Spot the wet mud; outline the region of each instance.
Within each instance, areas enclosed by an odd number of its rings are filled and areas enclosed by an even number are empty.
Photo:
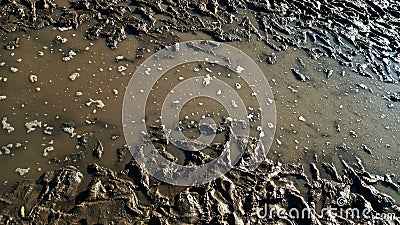
[[[74,1],[32,0],[10,1],[0,1],[0,30],[2,49],[0,53],[0,117],[1,121],[0,150],[1,173],[0,222],[6,224],[378,224],[399,224],[400,212],[399,142],[400,76],[399,33],[400,5],[394,1],[177,1],[108,1],[90,0]],[[242,50],[258,63],[271,85],[277,106],[277,131],[267,159],[253,172],[240,167],[256,148],[256,143],[248,144],[244,156],[234,169],[215,181],[198,187],[179,187],[163,183],[145,173],[133,159],[123,138],[121,109],[125,88],[136,68],[149,56],[158,50],[181,41],[207,39],[226,42]],[[201,152],[190,154],[170,146],[159,120],[160,107],[166,94],[182,80],[195,76],[217,76],[237,90],[255,117],[251,132],[256,133],[257,121],[257,104],[241,78],[233,71],[207,63],[194,63],[171,69],[156,85],[146,107],[149,112],[146,118],[152,140],[166,158],[184,164],[201,164],[218,155],[227,145],[226,109],[215,101],[199,98],[188,103],[180,113],[181,127],[187,137],[194,138],[199,135],[199,121],[205,114],[217,121],[216,127],[207,127],[208,131],[217,134],[213,144]],[[354,218],[337,213],[320,212],[330,207],[345,210],[367,210],[367,217]],[[289,217],[289,209],[315,209],[317,213],[301,219]],[[282,211],[285,216],[261,214]],[[391,215],[385,219],[378,215]]]

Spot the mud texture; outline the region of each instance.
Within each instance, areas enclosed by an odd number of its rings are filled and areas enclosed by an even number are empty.
[[[38,181],[27,180],[17,183],[0,198],[0,221],[4,224],[291,224],[400,224],[398,219],[388,220],[373,216],[384,213],[393,213],[399,218],[400,208],[392,197],[376,189],[373,185],[382,185],[396,194],[400,192],[399,183],[392,181],[392,175],[380,176],[367,172],[360,159],[355,165],[342,161],[343,171],[338,171],[332,163],[322,163],[325,171],[319,171],[314,163],[305,169],[301,164],[282,164],[266,160],[257,170],[250,172],[237,167],[221,178],[209,184],[198,187],[175,187],[158,181],[144,173],[134,161],[127,163],[122,171],[114,171],[96,164],[86,165],[85,171],[73,166],[66,166],[54,171],[46,171]],[[98,0],[72,1],[68,7],[62,6],[51,0],[2,0],[1,4],[0,31],[2,36],[12,32],[36,30],[49,25],[61,30],[76,29],[84,23],[93,24],[86,32],[86,39],[104,38],[107,45],[113,49],[129,35],[135,35],[139,38],[145,39],[150,37],[156,39],[160,48],[180,40],[179,32],[204,32],[219,41],[249,41],[254,37],[276,51],[285,51],[289,46],[302,49],[315,59],[325,56],[335,59],[360,75],[388,83],[398,83],[400,79],[399,31],[400,19],[400,5],[395,1],[295,1],[243,1],[237,0],[215,1],[106,1]],[[337,214],[312,215],[307,219],[282,218],[274,214],[263,219],[258,213],[264,207],[286,210],[286,217],[290,209],[320,209],[330,207],[341,209],[368,209],[368,218],[346,218]],[[81,154],[101,158],[104,150],[100,141],[93,148],[83,147],[88,140],[78,139],[78,144],[82,145]],[[291,69],[296,79],[306,82],[309,78],[299,70]],[[4,50],[12,50],[19,47],[18,39],[4,44]],[[276,55],[260,55],[261,60],[271,64],[276,63]],[[400,102],[400,93],[390,93],[385,97],[389,102]],[[128,149],[122,148],[116,151],[120,160],[130,156]],[[192,155],[191,161],[206,160],[205,155]],[[155,141],[164,144],[163,134],[157,134]],[[326,79],[330,78],[333,71],[326,71]],[[366,146],[363,151],[371,152]],[[214,146],[216,150],[222,146]],[[312,174],[305,173],[311,170]]]
[[[27,181],[16,183],[9,192],[1,198],[1,220],[3,224],[20,224],[24,223],[41,224],[251,224],[285,224],[293,222],[300,224],[351,224],[355,223],[382,224],[390,224],[387,219],[372,218],[380,213],[394,213],[399,217],[400,207],[396,205],[394,199],[374,188],[372,184],[383,184],[398,192],[400,187],[392,181],[390,175],[380,176],[368,173],[361,163],[350,165],[343,161],[344,171],[339,175],[334,165],[324,164],[325,171],[321,171],[327,178],[321,178],[320,172],[314,164],[310,164],[312,176],[307,176],[302,164],[283,164],[266,161],[253,173],[236,168],[212,183],[198,187],[173,187],[162,183],[148,176],[132,161],[126,165],[124,170],[116,172],[95,164],[88,165],[87,170],[90,182],[84,185],[82,181],[83,173],[73,166],[67,166],[55,171],[48,171],[37,182]],[[328,207],[344,210],[358,208],[360,212],[367,209],[369,218],[353,219],[335,215],[319,214],[318,209]],[[293,208],[300,210],[309,208],[316,210],[318,214],[302,219],[290,219],[290,214],[286,214]],[[265,208],[285,210],[286,220],[273,214],[263,218]],[[303,197],[295,182],[304,182],[309,198]],[[391,220],[396,225],[400,220]]]
[[[218,1],[122,1],[107,1],[91,0],[71,1],[70,7],[58,6],[54,0],[21,0],[17,1],[3,0],[2,4],[0,33],[3,34],[20,30],[34,30],[50,25],[63,29],[75,29],[83,23],[90,21],[95,24],[87,32],[87,39],[105,38],[107,45],[111,48],[117,48],[118,43],[124,40],[128,34],[143,36],[149,36],[157,39],[161,48],[166,45],[179,39],[173,31],[188,32],[202,31],[212,36],[215,40],[222,41],[249,40],[253,35],[257,38],[276,51],[283,51],[292,46],[303,49],[312,57],[316,59],[326,56],[336,59],[342,64],[351,67],[353,71],[361,75],[389,83],[398,83],[400,76],[400,68],[395,64],[400,63],[399,49],[400,45],[399,27],[400,23],[399,3],[395,1],[348,0],[342,1],[299,1],[295,0],[285,1],[244,1],[240,0]],[[3,47],[10,49],[16,47],[16,43],[9,43]]]

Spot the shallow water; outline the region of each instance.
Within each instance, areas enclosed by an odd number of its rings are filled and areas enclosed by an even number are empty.
[[[0,173],[0,182],[5,183],[4,190],[16,181],[28,178],[36,179],[46,171],[68,164],[85,165],[89,162],[95,162],[117,170],[122,169],[123,164],[117,164],[116,149],[125,146],[121,123],[121,110],[124,91],[127,84],[136,67],[155,51],[155,41],[129,35],[127,40],[119,44],[118,49],[110,50],[106,47],[103,40],[93,41],[84,40],[82,30],[62,32],[48,28],[42,30],[21,34],[10,34],[1,42],[3,44],[20,36],[20,47],[12,51],[1,50],[0,62],[6,62],[5,66],[0,67],[1,77],[8,77],[7,83],[0,81],[0,94],[8,97],[0,102],[0,117],[6,116],[16,131],[9,134],[4,130],[0,131],[0,147],[9,144],[21,143],[23,147],[11,150],[12,155],[0,155],[2,166]],[[303,51],[289,48],[286,52],[276,52],[277,62],[272,65],[262,62],[258,63],[268,80],[274,93],[277,105],[277,129],[274,142],[267,156],[279,162],[300,162],[306,165],[311,162],[331,162],[341,169],[341,160],[354,162],[356,156],[362,159],[368,171],[373,171],[378,174],[392,173],[398,174],[400,150],[399,129],[400,116],[398,113],[400,105],[395,103],[390,109],[387,101],[381,98],[388,91],[398,91],[397,85],[384,83],[359,76],[338,65],[334,60],[326,58],[311,61]],[[76,152],[77,138],[61,130],[63,123],[73,123],[76,134],[92,133],[94,142],[89,144],[89,148],[93,148],[98,139],[106,150],[101,160],[94,159],[88,151],[84,161],[70,162]],[[163,100],[159,99],[169,91],[165,87],[172,87],[179,82],[179,76],[190,76],[198,65],[190,64],[167,73],[168,79],[161,81],[150,102],[157,102],[148,106],[150,121],[156,121],[158,116],[156,112]],[[203,114],[214,114],[217,118],[224,114],[223,108],[218,108],[218,103],[204,99],[197,99],[188,104],[181,113],[181,117],[188,115],[190,120],[198,120]],[[259,61],[258,54],[274,52],[263,44],[255,40],[238,43],[229,43],[243,51],[256,61]],[[37,120],[54,127],[52,136],[43,134],[43,126],[28,134],[24,124],[33,120]],[[204,65],[197,75],[206,75],[205,68],[209,66],[213,73],[221,73],[232,85],[243,80],[234,75],[227,77],[229,71],[208,65]],[[298,58],[302,59],[305,65],[302,72],[310,77],[310,81],[303,82],[296,80],[291,71],[292,67],[299,68]],[[182,41],[197,39],[211,39],[206,35],[182,34],[178,33]],[[105,108],[99,108],[93,103],[89,108],[86,104],[90,98],[103,101]],[[62,61],[63,55],[68,53],[71,49],[78,53],[68,62]],[[241,96],[251,105],[252,99],[245,87],[241,91]],[[31,169],[23,178],[14,171],[18,167]],[[49,146],[54,146],[54,151],[43,157],[43,149]],[[55,40],[57,35],[68,39],[67,43],[57,44]],[[373,151],[371,156],[361,149],[363,144]],[[79,72],[80,76],[72,82],[69,76],[75,72]],[[32,74],[37,75],[39,81],[32,83],[29,79]],[[325,74],[326,69],[333,70],[333,75],[328,79]],[[125,73],[118,72],[118,66],[127,66]],[[119,54],[130,60],[115,61]],[[360,88],[357,84],[364,84],[373,92]],[[336,149],[343,143],[350,148],[344,149]],[[10,71],[11,66],[18,68],[18,72],[14,73]],[[341,132],[336,131],[335,122],[341,126]],[[349,131],[355,131],[357,138],[352,137]],[[61,159],[57,164],[52,158]],[[86,120],[96,121],[89,125]],[[301,115],[306,121],[298,120]],[[39,56],[39,51],[43,52],[44,56]],[[82,96],[77,96],[77,92],[82,92]],[[142,54],[143,58],[135,57]],[[138,51],[141,46],[144,50]]]

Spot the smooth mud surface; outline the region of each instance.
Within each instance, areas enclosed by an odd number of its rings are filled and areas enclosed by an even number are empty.
[[[394,1],[211,1],[207,2],[139,1],[2,1],[0,23],[1,42],[0,61],[0,162],[0,222],[7,224],[267,224],[400,224],[400,179],[399,175],[400,141],[399,137],[400,107],[400,37],[398,33],[400,21],[400,4]],[[132,158],[124,140],[121,111],[126,87],[134,72],[144,60],[158,50],[178,42],[200,39],[224,41],[248,54],[263,71],[273,91],[277,110],[276,133],[266,161],[255,171],[244,170],[240,165],[247,162],[244,157],[233,170],[211,183],[197,187],[179,187],[163,183],[144,173]],[[217,125],[213,130],[217,135],[212,144],[201,153],[191,154],[169,145],[159,117],[162,104],[169,91],[181,82],[196,76],[218,78],[237,90],[252,117],[251,136],[256,137],[259,113],[256,98],[239,74],[229,69],[210,63],[200,62],[182,65],[169,70],[155,85],[146,105],[146,123],[153,141],[168,159],[184,164],[205,162],[227,147],[226,108],[212,99],[196,98],[184,106],[179,116],[184,134],[191,139],[199,136],[199,120],[205,116],[212,117]],[[320,209],[329,208],[368,210],[368,216],[356,218],[337,213],[330,214]],[[307,208],[315,209],[317,214],[305,218],[283,217],[276,213],[280,209],[286,217],[292,208],[300,210]],[[244,156],[249,156],[258,143],[250,143]],[[264,218],[259,214],[267,208],[273,214]]]

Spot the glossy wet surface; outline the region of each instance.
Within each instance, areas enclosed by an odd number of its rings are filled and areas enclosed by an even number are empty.
[[[114,50],[109,50],[102,41],[85,41],[81,31],[70,31],[62,32],[47,28],[42,30],[23,34],[10,34],[1,42],[5,43],[20,36],[20,47],[12,51],[1,50],[0,62],[5,62],[4,66],[0,67],[0,73],[4,80],[0,82],[0,95],[7,95],[6,99],[1,101],[1,117],[7,117],[7,122],[16,129],[9,134],[6,129],[1,130],[0,144],[11,150],[9,155],[4,147],[0,159],[2,164],[1,183],[5,183],[4,189],[11,183],[27,178],[37,179],[44,171],[68,164],[80,165],[82,161],[76,158],[79,135],[90,134],[103,144],[104,156],[99,160],[87,155],[83,160],[93,161],[117,170],[121,168],[117,163],[116,149],[125,145],[121,127],[121,109],[123,95],[127,84],[136,67],[148,56],[154,53],[154,40],[139,40],[131,35]],[[272,159],[283,162],[300,162],[306,165],[311,162],[332,162],[340,168],[341,160],[355,161],[355,156],[359,157],[369,168],[379,174],[393,173],[398,174],[400,147],[398,124],[400,120],[398,112],[400,105],[388,102],[382,98],[388,91],[398,91],[398,85],[385,83],[358,76],[329,58],[310,60],[302,50],[288,49],[287,51],[276,53],[276,63],[258,62],[273,90],[277,105],[277,129],[274,142],[268,156]],[[156,112],[162,102],[159,98],[180,81],[180,77],[190,76],[199,65],[191,64],[168,73],[168,79],[159,82],[159,93],[155,92],[155,98],[149,100],[148,108],[149,112]],[[223,109],[218,107],[218,103],[205,99],[195,99],[186,106],[181,114],[181,119],[188,115],[190,120],[198,120],[202,115],[211,114],[218,118],[223,115]],[[269,54],[273,51],[255,39],[249,42],[229,43],[243,51],[256,61],[260,61],[259,56],[263,54]],[[204,64],[195,74],[202,76],[210,72],[205,68],[211,69],[211,75],[224,77],[232,86],[243,81],[234,74],[221,68]],[[290,69],[295,67],[310,78],[304,82],[297,80]],[[39,120],[43,125],[28,133],[24,123]],[[244,100],[251,105],[252,97],[245,87],[239,91]],[[182,41],[209,37],[203,35],[181,34]],[[27,175],[21,176],[15,172],[16,168],[29,168]],[[73,135],[64,131],[65,123],[74,128]],[[63,61],[63,57],[68,56],[71,50],[77,54],[68,61]],[[55,149],[43,157],[44,149],[52,145]],[[64,44],[56,40],[58,36],[69,39]],[[96,102],[88,106],[90,99],[104,103],[104,107]],[[51,131],[51,135],[43,134],[47,127]],[[37,75],[37,81],[31,81],[31,75]],[[97,142],[89,143],[89,148],[94,148]],[[332,74],[327,78],[327,70],[332,70]],[[371,155],[366,152],[365,147],[372,151]],[[22,144],[20,148],[14,148],[17,143]],[[17,68],[17,72],[12,72],[12,67]],[[77,72],[79,76],[69,77]],[[124,60],[115,60],[123,56]]]

